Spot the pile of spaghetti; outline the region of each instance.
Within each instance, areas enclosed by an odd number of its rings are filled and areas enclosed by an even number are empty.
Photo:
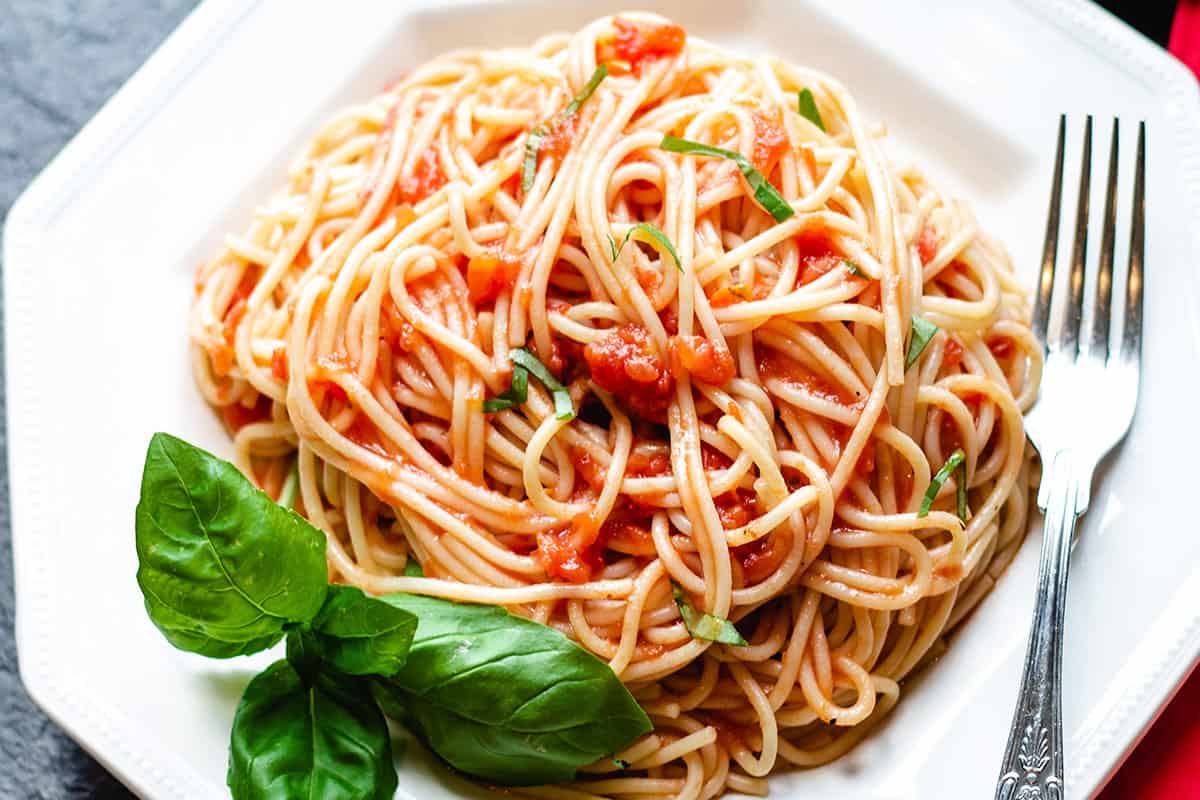
[[[902,679],[941,651],[946,635],[990,589],[1023,540],[1036,471],[1021,419],[1036,394],[1041,353],[1026,323],[1027,303],[1003,248],[979,230],[966,206],[943,197],[915,168],[892,165],[849,94],[829,76],[770,57],[746,59],[715,48],[656,15],[630,13],[539,40],[527,49],[454,52],[416,68],[373,100],[338,113],[316,133],[278,191],[199,273],[190,328],[197,383],[233,432],[240,469],[328,533],[332,574],[372,592],[404,591],[501,606],[560,630],[611,665],[652,718],[655,730],[572,786],[597,795],[712,797],[726,790],[763,794],[773,768],[822,764],[848,750],[897,700]]]

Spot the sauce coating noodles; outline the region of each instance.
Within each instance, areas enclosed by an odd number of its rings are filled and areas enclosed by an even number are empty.
[[[540,796],[714,797],[725,791],[764,793],[772,769],[823,764],[847,751],[898,701],[901,679],[942,651],[945,636],[988,591],[1023,541],[1036,469],[1021,422],[1037,391],[1041,352],[1027,325],[1027,301],[1003,248],[983,233],[964,204],[943,197],[918,170],[886,160],[880,128],[867,125],[847,91],[829,76],[767,56],[750,60],[722,51],[656,15],[633,13],[595,21],[574,35],[547,35],[527,49],[453,52],[416,68],[377,97],[332,116],[289,169],[286,182],[199,272],[190,328],[197,383],[234,435],[238,466],[274,497],[297,468],[299,511],[328,534],[333,576],[376,593],[403,591],[502,606],[562,631],[611,665],[651,716],[655,731],[579,777],[568,796],[555,788],[522,790]],[[569,390],[576,416],[563,420],[543,382],[530,377],[526,402],[486,414],[483,401],[505,393],[514,375],[510,352],[524,346]],[[660,148],[665,134],[738,153],[788,204],[790,216],[765,208],[739,161]],[[742,647],[692,638],[673,596],[673,582],[696,609],[733,622],[748,643]],[[966,465],[942,484],[927,516],[918,512],[938,470],[958,448]],[[911,368],[913,317],[938,327]],[[609,72],[571,114],[563,112],[603,63]],[[798,110],[802,90],[812,92],[821,124]],[[957,482],[965,476],[968,520],[956,512]],[[425,577],[405,575],[410,559],[420,562]],[[526,145],[541,125],[540,147]]]

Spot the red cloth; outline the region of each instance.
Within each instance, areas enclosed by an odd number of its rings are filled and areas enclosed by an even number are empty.
[[[1121,768],[1099,795],[1097,800],[1200,800],[1200,669],[1193,673]],[[1168,50],[1200,77],[1200,0],[1180,0],[1177,5],[1168,45]]]
[[[1177,6],[1168,45],[1169,51],[1183,62],[1195,73],[1200,76],[1200,3],[1196,0],[1180,0]]]
[[[1200,800],[1200,671],[1196,671],[1190,677],[1115,776],[1100,794],[1097,800]]]

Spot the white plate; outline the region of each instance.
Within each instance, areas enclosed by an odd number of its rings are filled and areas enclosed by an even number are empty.
[[[150,432],[165,429],[227,454],[227,438],[191,386],[184,328],[194,268],[280,179],[282,167],[324,114],[372,93],[402,70],[446,48],[524,43],[552,29],[570,29],[625,2],[566,3],[543,0],[506,5],[376,2],[321,4],[209,0],[184,24],[18,201],[7,222],[5,271],[10,459],[21,672],[31,695],[48,713],[138,793],[151,799],[222,797],[230,720],[241,688],[263,659],[221,664],[173,651],[148,623],[134,580],[133,513],[144,450]],[[658,1],[648,3],[700,35],[749,52],[768,50],[841,76],[871,117],[887,120],[896,136],[945,187],[972,202],[986,228],[1002,237],[1027,271],[1038,257],[1055,127],[1060,112],[1098,114],[1098,147],[1107,148],[1108,116],[1147,120],[1149,129],[1148,282],[1144,392],[1131,437],[1103,475],[1076,550],[1070,594],[1064,687],[1069,797],[1090,796],[1121,760],[1200,654],[1200,540],[1187,504],[1196,496],[1192,459],[1200,449],[1200,431],[1183,405],[1198,394],[1200,215],[1200,105],[1195,80],[1167,55],[1088,3],[934,0],[921,4],[858,1],[797,4],[788,0]],[[776,777],[775,797],[934,798],[990,797],[1009,721],[1031,609],[1037,534],[938,664],[907,687],[896,713],[867,743],[830,767]],[[431,798],[472,791],[410,746],[402,749],[400,797]]]

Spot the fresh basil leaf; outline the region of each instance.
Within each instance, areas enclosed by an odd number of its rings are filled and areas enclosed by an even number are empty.
[[[618,751],[653,728],[647,716],[608,665],[551,628],[512,615],[500,607],[464,604],[415,595],[392,594],[379,598],[416,615],[419,621],[406,666],[391,679],[391,688],[399,691],[388,706],[405,714],[408,723],[441,758],[460,771],[504,785],[529,785],[559,782],[571,778],[579,768]]]
[[[324,604],[311,625],[312,644],[324,664],[349,675],[393,675],[403,667],[418,622],[413,615],[380,599],[369,596],[356,587],[331,584]]]
[[[963,466],[963,474],[958,486],[963,487],[963,493],[960,499],[959,512],[960,518],[966,521],[965,472],[965,454],[962,449],[956,449],[932,478],[930,485],[925,494],[917,516],[922,518],[928,515],[933,503],[945,482],[958,467]]]
[[[426,577],[420,564],[410,553],[405,565],[403,573],[405,577]]]
[[[933,337],[940,330],[937,326],[921,317],[913,315],[911,319],[911,329],[908,349],[905,361],[905,370],[909,369],[918,359]]]
[[[848,272],[852,275],[858,277],[867,277],[865,273],[860,269],[856,263],[849,259],[844,258],[843,262],[846,266]]]
[[[324,534],[250,484],[233,465],[170,435],[157,433],[148,447],[136,517],[137,578],[149,616],[170,642],[178,648],[220,659],[255,652],[275,644],[289,627],[312,620],[325,598],[327,575]]]
[[[515,366],[514,371],[518,367],[522,367],[527,370],[543,384],[552,394],[555,406],[555,415],[557,419],[566,420],[574,418],[575,414],[572,398],[566,388],[559,382],[545,365],[531,352],[524,348],[516,348],[510,352],[510,359]]]
[[[541,143],[548,132],[547,125],[541,124],[532,129],[527,137],[524,148],[523,170],[521,188],[523,192],[527,192],[531,189],[535,179]]]
[[[392,800],[398,784],[386,721],[363,681],[318,673],[307,681],[285,660],[279,660],[254,678],[243,693],[233,723],[227,780],[234,800],[287,800],[291,798],[319,798],[325,800]]]
[[[593,73],[585,85],[581,90],[565,108],[562,113],[564,117],[569,117],[575,114],[584,103],[590,98],[604,78],[608,75],[608,68],[606,64],[601,64]]]
[[[615,264],[619,256],[620,249],[611,234],[607,235],[607,239],[610,249],[612,260]]]
[[[731,621],[698,610],[693,607],[682,588],[678,584],[672,583],[674,598],[686,628],[693,638],[738,646],[747,646],[746,641]]]
[[[734,162],[748,183],[757,202],[780,223],[794,215],[794,210],[773,186],[749,160],[740,153],[668,135],[664,135],[659,148],[672,152],[693,155],[723,158]]]
[[[811,122],[824,133],[826,129],[812,93],[809,89],[805,88],[799,92],[798,101],[798,110],[800,114]]]
[[[614,262],[616,261],[625,246],[636,233],[641,232],[647,235],[663,246],[673,259],[678,270],[683,273],[683,268],[678,253],[664,232],[651,223],[641,222],[631,227],[624,237],[619,247],[614,247]]]
[[[515,407],[524,404],[527,399],[528,371],[519,365],[514,367],[509,388],[502,394],[484,401],[483,410],[486,414]]]

